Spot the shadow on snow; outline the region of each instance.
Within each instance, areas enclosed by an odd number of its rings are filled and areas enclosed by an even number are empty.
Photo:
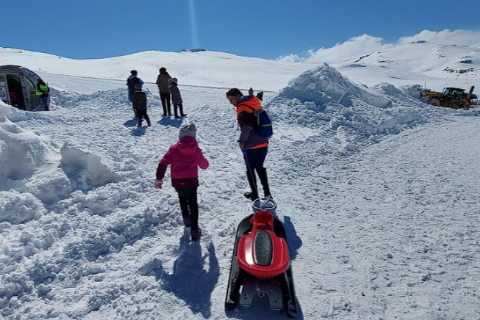
[[[167,117],[163,117],[156,123],[166,126],[171,126],[176,128],[180,128],[180,127],[183,122],[183,118],[177,119],[166,116]]]
[[[205,318],[211,317],[211,295],[219,278],[220,272],[218,260],[215,254],[215,249],[213,243],[210,243],[208,247],[208,254],[202,257],[202,249],[199,242],[194,242],[190,243],[189,236],[189,232],[186,230],[180,241],[180,249],[182,253],[174,263],[172,275],[166,272],[160,260],[155,258],[154,260],[148,263],[139,270],[142,275],[154,275],[157,280],[163,281],[162,286],[163,289],[172,293],[186,303],[193,313],[200,313]],[[208,255],[208,271],[204,269],[204,260]]]

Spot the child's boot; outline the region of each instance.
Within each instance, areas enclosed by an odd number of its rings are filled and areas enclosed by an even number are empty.
[[[199,227],[195,230],[191,230],[190,235],[191,233],[191,239],[192,241],[196,241],[201,237],[202,233],[202,229]]]

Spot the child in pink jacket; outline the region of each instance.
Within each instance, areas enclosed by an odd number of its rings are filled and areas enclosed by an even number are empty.
[[[196,139],[196,126],[191,122],[190,124],[183,124],[180,129],[179,137],[179,141],[171,146],[158,165],[156,173],[156,179],[154,187],[158,189],[162,189],[164,175],[169,164],[171,167],[171,177],[172,185],[178,193],[181,211],[185,227],[191,227],[191,239],[194,241],[199,239],[202,233],[201,229],[198,225],[198,216],[197,187],[199,186],[198,175],[198,167],[204,170],[208,168],[209,164],[208,160],[204,157],[201,150],[198,146]]]

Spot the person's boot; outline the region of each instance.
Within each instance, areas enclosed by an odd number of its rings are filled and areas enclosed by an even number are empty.
[[[174,111],[174,116],[177,120],[178,119],[181,117],[178,115],[177,108],[175,108]]]
[[[179,106],[180,111],[180,115],[181,117],[185,117],[187,115],[185,114],[184,114],[183,110],[183,106],[181,103]]]
[[[162,100],[162,104],[163,112],[162,117],[166,117],[167,115],[167,109],[165,104]]]
[[[272,198],[272,197],[269,186],[267,173],[265,168],[261,167],[263,168],[256,168],[259,178],[263,188],[264,194],[265,197],[268,198]]]
[[[249,199],[253,201],[257,199],[258,197],[258,192],[255,173],[254,171],[247,170],[246,173],[249,184],[252,191],[244,193],[244,196]]]
[[[199,226],[197,229],[193,230],[193,228],[190,232],[192,242],[193,241],[198,241],[202,234],[202,230]]]

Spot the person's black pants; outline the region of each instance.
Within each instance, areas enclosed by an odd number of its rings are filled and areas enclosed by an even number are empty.
[[[264,192],[265,196],[271,196],[269,185],[266,169],[263,167],[266,156],[268,152],[268,147],[263,148],[253,149],[249,149],[245,151],[244,157],[246,164],[247,169],[246,173],[249,184],[252,190],[251,198],[255,198],[258,197],[258,190],[255,171],[256,171],[260,179]]]
[[[169,93],[160,92],[160,97],[163,109],[163,114],[166,115],[171,115],[171,93],[167,92]]]
[[[137,126],[140,127],[142,126],[142,119],[145,119],[148,125],[148,126],[152,126],[151,125],[150,119],[147,113],[147,112],[146,108],[145,110],[137,110],[136,114],[138,121],[138,122]]]
[[[253,149],[249,149],[245,152],[244,156],[247,168],[247,170],[252,171],[256,168],[263,168],[264,163],[266,156],[268,152],[268,147],[264,147],[264,148]]]
[[[181,117],[185,116],[184,112],[183,111],[183,104],[181,103],[179,104],[173,104],[174,106],[174,113],[175,117]],[[177,112],[180,111],[180,114]]]
[[[197,187],[193,188],[175,188],[178,194],[179,198],[179,202],[181,210],[182,216],[184,218],[190,217],[191,225],[192,230],[196,230],[198,227],[198,214],[197,191]]]

